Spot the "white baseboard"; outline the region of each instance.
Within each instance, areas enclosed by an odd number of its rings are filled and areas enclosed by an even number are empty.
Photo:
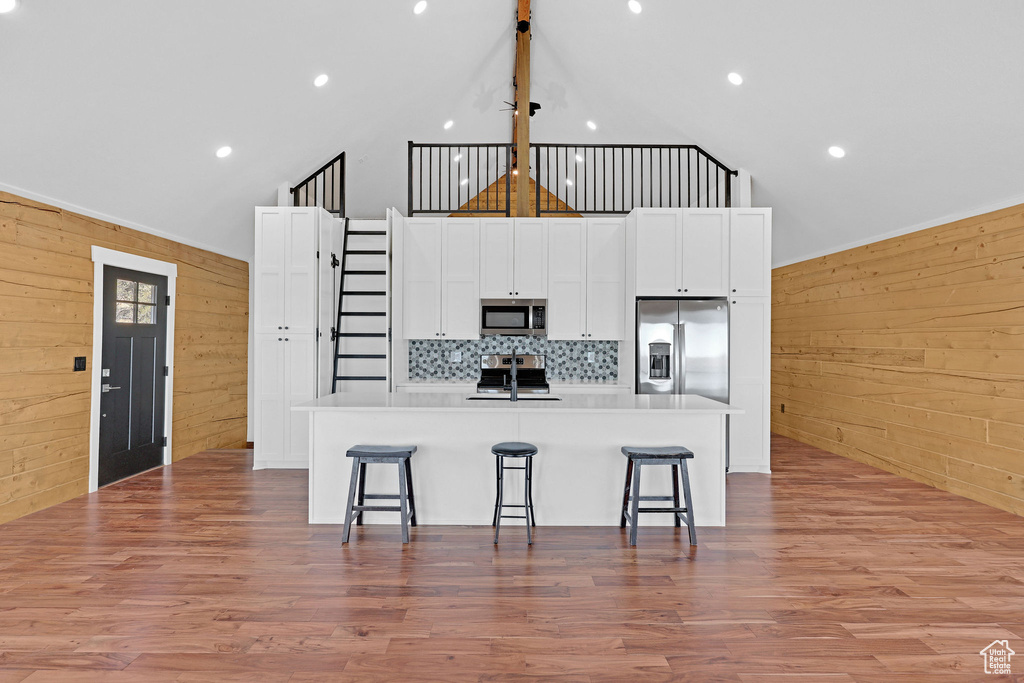
[[[289,460],[254,460],[253,467],[254,470],[269,469],[295,469],[308,470],[308,462]]]

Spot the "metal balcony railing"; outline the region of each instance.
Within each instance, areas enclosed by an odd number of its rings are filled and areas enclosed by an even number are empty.
[[[343,152],[291,189],[293,200],[293,206],[318,206],[340,217],[345,216],[345,152]]]

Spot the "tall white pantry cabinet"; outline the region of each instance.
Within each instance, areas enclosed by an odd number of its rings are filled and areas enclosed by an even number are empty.
[[[308,415],[291,411],[291,407],[330,393],[333,363],[333,349],[330,334],[336,312],[339,273],[332,265],[332,255],[341,255],[342,222],[323,209],[312,207],[255,207],[255,228],[254,298],[251,307],[254,331],[254,468],[307,468],[309,438]]]

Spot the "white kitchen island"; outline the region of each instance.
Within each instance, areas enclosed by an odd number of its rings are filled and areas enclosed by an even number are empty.
[[[356,444],[418,445],[412,464],[418,524],[490,525],[495,503],[495,459],[489,448],[500,441],[528,441],[540,449],[534,460],[533,493],[537,525],[612,526],[619,524],[626,460],[619,450],[623,445],[683,445],[696,454],[689,464],[695,521],[698,526],[725,526],[725,468],[726,416],[743,411],[697,395],[566,395],[559,401],[467,400],[465,395],[445,393],[337,393],[291,409],[310,413],[309,523],[343,524],[352,464],[345,451]],[[395,465],[369,465],[366,493],[397,493],[398,477]],[[669,495],[672,487],[669,467],[643,468],[642,495]],[[505,502],[522,502],[521,473],[508,473],[505,482]],[[398,523],[397,513],[365,513],[366,523]],[[672,515],[642,515],[640,525],[672,524]]]

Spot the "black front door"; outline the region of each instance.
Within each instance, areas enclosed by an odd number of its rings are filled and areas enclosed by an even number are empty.
[[[98,476],[98,484],[102,486],[163,464],[165,394],[166,314],[167,277],[107,266],[104,270],[103,301],[103,325]]]

